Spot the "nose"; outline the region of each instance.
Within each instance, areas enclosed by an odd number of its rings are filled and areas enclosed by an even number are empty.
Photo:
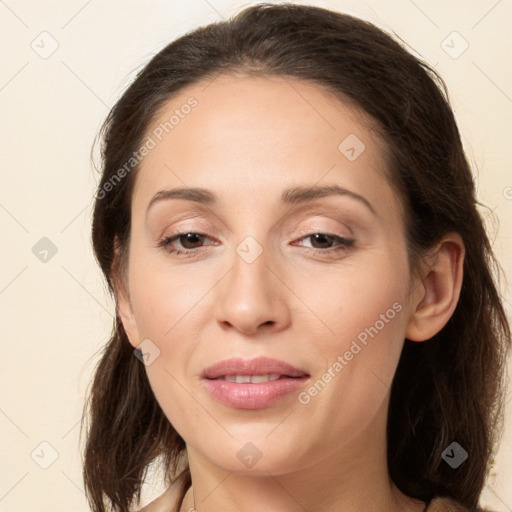
[[[290,323],[290,311],[287,301],[287,293],[288,289],[283,283],[276,266],[272,264],[271,258],[267,257],[267,251],[263,251],[255,261],[249,262],[245,260],[236,253],[233,260],[233,266],[228,274],[219,285],[216,300],[216,319],[223,328],[232,328],[245,335],[253,335],[260,331],[267,333],[284,329]]]

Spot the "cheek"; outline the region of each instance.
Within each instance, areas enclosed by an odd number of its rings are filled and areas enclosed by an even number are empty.
[[[213,430],[216,426],[192,398],[194,394],[191,384],[190,376],[193,372],[190,365],[197,347],[197,341],[201,331],[200,325],[206,315],[203,299],[211,285],[182,271],[150,265],[135,254],[131,261],[134,270],[130,276],[130,290],[133,308],[141,339],[148,339],[157,346],[158,355],[146,368],[148,379],[156,399],[168,419],[178,433],[187,438],[192,424],[195,430],[209,429]]]
[[[198,313],[201,309],[201,302],[213,284],[206,280],[198,277],[197,272],[179,267],[174,267],[170,264],[162,265],[161,260],[158,265],[152,264],[150,259],[146,259],[134,255],[131,263],[134,270],[130,276],[130,293],[134,312],[140,334],[155,341],[174,340],[178,338],[184,342],[183,333],[191,322],[198,319]],[[189,329],[189,339],[192,333]]]
[[[323,276],[314,280],[315,286],[310,288],[307,295],[308,306],[322,320],[314,319],[322,336],[315,336],[315,343],[311,355],[311,361],[318,361],[315,365],[316,376],[321,378],[318,389],[323,389],[322,382],[329,382],[324,391],[318,394],[319,403],[324,403],[326,408],[331,407],[333,402],[342,402],[356,414],[372,414],[383,400],[391,385],[403,345],[405,329],[407,323],[406,308],[408,277],[406,254],[404,249],[400,251],[375,251],[366,258],[331,274],[328,279]],[[311,333],[311,318],[304,317],[302,328]],[[367,405],[364,413],[359,406],[363,396]]]
[[[343,368],[337,366],[347,379],[360,381],[366,379],[371,372],[387,384],[391,383],[402,346],[405,327],[405,310],[401,294],[395,288],[374,290],[367,288],[350,298],[329,316],[324,317],[332,333],[323,339],[322,345],[318,346],[319,354],[318,360],[329,367],[335,362],[340,362]]]
[[[337,313],[323,317],[334,333],[327,336],[317,337],[314,349],[309,347],[310,360],[314,366],[314,377],[310,385],[298,398],[304,417],[314,416],[319,425],[328,424],[337,426],[335,439],[343,438],[345,446],[355,445],[362,432],[369,432],[376,421],[381,421],[386,412],[386,404],[402,348],[405,322],[405,309],[400,291],[397,286],[386,287],[382,285],[377,288],[367,287],[363,290],[354,290],[353,300],[347,300]],[[332,446],[333,439],[327,435],[321,442]]]
[[[288,277],[298,297],[304,297],[304,315],[295,319],[304,323],[304,327],[318,324],[323,330],[323,339],[335,339],[335,346],[341,340],[350,341],[361,332],[378,322],[378,327],[382,327],[381,314],[387,327],[393,322],[396,331],[402,324],[394,320],[398,317],[396,309],[403,309],[407,289],[408,275],[405,256],[400,252],[392,254],[379,249],[368,253],[364,257],[350,259],[325,271],[320,269],[315,275],[309,275],[309,279]],[[393,309],[395,303],[401,304],[401,308],[397,306]],[[387,333],[391,330],[386,328]]]

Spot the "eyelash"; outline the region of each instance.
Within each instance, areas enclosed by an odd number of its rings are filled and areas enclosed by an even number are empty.
[[[183,236],[190,234],[199,235],[197,236],[209,238],[208,234],[192,231],[184,231],[167,235],[159,241],[158,246],[162,248],[169,254],[182,255],[185,257],[193,256],[201,247],[193,249],[177,249],[169,247],[171,243]],[[326,249],[308,248],[311,251],[323,254],[328,254],[337,253],[341,251],[347,251],[354,243],[354,239],[345,238],[331,233],[314,232],[302,236],[299,240],[311,237],[318,234],[327,236],[333,239],[334,242],[339,242],[339,246]]]

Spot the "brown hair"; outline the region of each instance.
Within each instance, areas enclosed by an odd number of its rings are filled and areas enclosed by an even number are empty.
[[[464,277],[459,302],[448,324],[427,343],[414,343],[406,339],[392,387],[388,421],[388,466],[392,480],[405,495],[427,501],[437,496],[448,496],[471,508],[476,507],[497,442],[502,415],[505,360],[510,343],[510,330],[493,274],[500,271],[479,213],[473,180],[442,79],[429,66],[415,58],[395,40],[368,22],[321,8],[286,4],[253,6],[244,10],[232,19],[202,27],[174,41],[152,58],[111,110],[102,128],[102,175],[95,201],[92,234],[93,248],[111,293],[115,293],[115,249],[119,250],[121,272],[125,266],[130,228],[131,199],[136,167],[105,194],[106,186],[141,144],[153,119],[165,102],[188,86],[221,73],[237,72],[262,76],[283,76],[315,83],[356,104],[374,119],[389,150],[388,171],[406,212],[406,232],[412,269],[447,231],[459,232],[465,245]],[[144,365],[136,358],[118,316],[97,368],[86,404],[89,420],[83,474],[87,496],[93,512],[127,511],[134,498],[138,501],[148,465],[161,455],[169,484],[186,445],[163,413],[150,388]],[[455,471],[442,460],[441,453],[455,440],[469,453],[469,458]],[[180,499],[191,482],[188,473]]]

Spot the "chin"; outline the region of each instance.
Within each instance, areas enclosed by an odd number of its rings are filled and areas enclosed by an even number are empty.
[[[206,453],[210,461],[217,466],[229,471],[241,474],[263,476],[285,474],[297,470],[299,463],[299,455],[296,448],[297,444],[289,449],[280,445],[281,450],[278,450],[278,446],[268,440],[264,441],[236,440],[232,439],[229,445],[220,445],[217,441],[217,450],[214,452]]]

